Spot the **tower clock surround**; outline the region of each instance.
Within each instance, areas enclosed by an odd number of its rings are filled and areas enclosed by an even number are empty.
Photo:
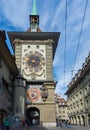
[[[46,49],[45,45],[35,45],[35,43],[34,41],[34,45],[30,44],[31,43],[26,44],[22,44],[22,59],[21,64],[22,74],[24,77],[25,78],[28,80],[30,79],[33,80],[41,80],[39,79],[45,80],[46,78],[46,59],[45,57],[46,53]]]

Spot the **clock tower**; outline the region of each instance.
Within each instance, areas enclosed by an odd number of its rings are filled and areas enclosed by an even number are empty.
[[[43,126],[55,126],[56,119],[55,116],[55,109],[54,94],[54,90],[56,83],[57,82],[53,80],[53,61],[58,42],[59,37],[60,33],[58,32],[42,32],[40,28],[39,27],[39,16],[36,9],[36,0],[34,0],[32,12],[33,13],[29,16],[30,20],[30,26],[27,30],[26,32],[8,32],[8,34],[14,50],[15,52],[16,62],[19,72],[19,78],[20,80],[23,79],[21,87],[17,85],[14,88],[14,114],[16,114],[17,116],[17,107],[18,109],[18,116],[22,119],[23,118],[28,118],[31,126],[33,123],[33,121],[34,119],[36,124],[42,124],[43,122]],[[23,107],[23,114],[20,113],[19,109],[19,98],[16,102],[16,97],[20,98],[23,97],[23,105],[21,106],[20,107]],[[16,76],[15,83],[18,78]],[[21,75],[22,78],[20,78]]]

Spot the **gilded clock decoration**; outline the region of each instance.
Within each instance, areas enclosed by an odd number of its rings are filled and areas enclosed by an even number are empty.
[[[25,68],[29,70],[29,72],[33,72],[36,73],[42,70],[43,70],[43,68],[45,65],[45,59],[43,55],[44,54],[39,53],[41,52],[35,51],[30,51],[28,54],[27,52],[23,58],[23,66],[24,64]]]

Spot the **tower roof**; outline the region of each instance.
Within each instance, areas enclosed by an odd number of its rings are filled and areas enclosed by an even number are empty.
[[[60,34],[59,32],[37,32],[39,33],[35,32],[34,33],[32,32],[8,32],[8,35],[13,48],[14,48],[14,46],[13,42],[15,39],[26,40],[42,40],[40,41],[45,40],[52,39],[53,41],[53,57],[54,59],[55,52],[57,47]]]
[[[33,2],[32,15],[38,15],[36,3],[36,0],[33,1]]]

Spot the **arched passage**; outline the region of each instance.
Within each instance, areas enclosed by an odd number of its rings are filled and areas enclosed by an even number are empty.
[[[85,118],[83,114],[82,117],[83,124],[85,127]]]
[[[76,117],[78,118],[78,125],[82,125],[81,124],[80,116]]]
[[[88,124],[90,127],[90,114],[88,114]]]
[[[26,118],[28,118],[30,126],[31,125],[39,125],[40,123],[40,112],[38,108],[34,107],[31,107],[27,109],[26,112]]]

